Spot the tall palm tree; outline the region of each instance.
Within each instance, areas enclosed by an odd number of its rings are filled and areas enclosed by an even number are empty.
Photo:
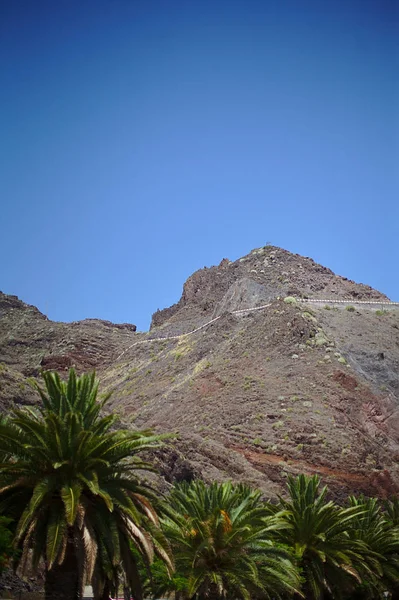
[[[363,512],[363,507],[353,506],[346,508],[340,508],[331,501],[326,501],[327,487],[320,489],[320,479],[316,476],[312,477],[301,475],[296,478],[289,477],[288,481],[289,499],[280,498],[279,505],[271,507],[271,511],[283,520],[287,526],[275,532],[276,539],[293,549],[304,579],[303,590],[305,597],[314,600],[320,600],[324,598],[339,598],[361,580],[356,566],[362,563],[368,550],[367,545],[361,540],[351,539],[348,532],[351,520]],[[366,564],[365,569],[370,569]]]
[[[139,457],[141,451],[159,447],[160,437],[148,433],[115,429],[116,415],[100,416],[107,398],[97,403],[98,386],[94,374],[77,377],[72,369],[66,383],[55,373],[44,373],[45,391],[38,387],[42,400],[42,407],[14,410],[10,417],[0,422],[0,451],[4,458],[0,466],[0,511],[10,514],[17,521],[16,542],[22,551],[21,564],[23,569],[30,562],[34,569],[43,558],[46,570],[45,592],[47,600],[68,600],[81,597],[83,584],[93,579],[99,598],[106,587],[105,564],[116,565],[122,562],[131,588],[137,599],[141,597],[140,584],[131,544],[150,562],[156,552],[168,561],[164,540],[161,535],[151,535],[159,526],[157,514],[154,508],[156,497],[151,488],[140,480],[138,471],[149,471],[152,467]]]
[[[251,490],[248,486],[228,483],[206,485],[202,480],[176,485],[170,494],[166,517],[162,520],[164,528],[173,548],[179,583],[186,581],[186,588],[178,594],[187,598],[241,598],[247,600],[251,597],[280,598],[284,594],[292,595],[299,588],[299,577],[288,552],[270,541],[270,532],[280,527],[279,520],[268,514],[260,498],[260,492]]]

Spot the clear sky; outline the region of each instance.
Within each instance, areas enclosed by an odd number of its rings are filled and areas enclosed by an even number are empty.
[[[186,277],[199,268],[219,263],[225,257],[234,260],[267,242],[313,258],[338,273],[377,288],[399,301],[399,182],[399,2],[395,0],[157,0],[0,0],[0,289],[35,305],[52,319],[67,321],[90,317],[132,322],[146,330],[153,312],[178,300]]]

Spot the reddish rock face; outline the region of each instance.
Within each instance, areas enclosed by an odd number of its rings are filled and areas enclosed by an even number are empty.
[[[358,382],[355,377],[352,376],[342,371],[336,371],[333,375],[333,379],[339,383],[345,390],[350,391],[354,391],[358,386]]]
[[[210,480],[232,479],[249,482],[272,496],[282,491],[287,473],[319,473],[338,499],[357,491],[385,496],[398,489],[399,423],[399,309],[376,314],[378,306],[356,304],[360,300],[387,301],[380,292],[338,276],[311,260],[268,245],[234,262],[223,259],[219,266],[199,270],[186,281],[179,303],[154,313],[150,333],[137,333],[133,325],[91,319],[71,324],[51,322],[36,309],[15,298],[0,293],[0,402],[4,411],[14,402],[25,404],[37,401],[25,378],[39,375],[41,369],[55,369],[63,373],[75,365],[79,372],[96,369],[104,391],[113,391],[112,406],[131,426],[180,433],[172,447],[155,457],[162,474],[168,481],[200,476]],[[305,304],[300,298],[319,298],[348,300],[343,305]],[[283,302],[285,296],[296,296],[297,302]],[[245,312],[263,305],[263,310]],[[355,310],[346,310],[346,305],[354,305]],[[175,337],[196,330],[193,335]]]

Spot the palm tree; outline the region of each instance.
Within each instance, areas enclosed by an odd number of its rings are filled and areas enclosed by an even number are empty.
[[[228,597],[248,599],[252,596],[262,598],[281,598],[283,594],[291,595],[299,588],[299,577],[288,552],[271,541],[269,534],[280,526],[279,520],[269,515],[260,498],[260,492],[251,490],[248,486],[228,483],[206,485],[202,480],[178,484],[171,492],[166,510],[167,515],[163,520],[164,529],[174,551],[176,570],[180,584],[186,582],[185,588],[177,596],[196,599],[211,598],[223,599]]]
[[[390,524],[394,527],[399,528],[399,497],[395,496],[384,502],[384,506],[386,517]]]
[[[387,503],[388,514],[383,513],[381,505],[376,498],[357,497],[352,496],[348,499],[350,506],[363,508],[363,512],[351,520],[348,532],[352,540],[360,540],[366,544],[369,550],[363,561],[363,565],[367,567],[363,574],[362,564],[358,567],[362,577],[362,582],[357,588],[354,598],[362,598],[372,600],[379,598],[383,599],[385,591],[392,591],[399,580],[399,527],[390,520],[390,516],[393,516],[399,505],[395,502]]]
[[[30,563],[34,569],[43,558],[46,570],[45,592],[47,600],[68,600],[81,597],[83,584],[93,579],[98,597],[104,592],[109,581],[105,573],[105,565],[114,566],[122,562],[131,589],[137,598],[141,597],[140,585],[134,555],[131,551],[133,545],[150,563],[155,552],[168,560],[163,536],[151,534],[160,526],[155,508],[156,495],[149,486],[140,480],[137,471],[148,471],[152,467],[140,458],[140,452],[160,446],[160,437],[148,433],[115,429],[116,415],[101,416],[101,411],[108,397],[97,403],[98,385],[94,374],[78,377],[72,369],[67,382],[63,382],[56,373],[44,373],[45,391],[37,385],[42,401],[42,407],[14,410],[10,417],[0,422],[0,452],[5,457],[0,465],[0,511],[11,515],[16,521],[16,543],[22,552],[20,563],[23,570]]]
[[[341,598],[347,589],[351,589],[361,579],[356,566],[363,563],[364,557],[367,553],[367,545],[361,540],[351,539],[348,533],[350,522],[363,511],[363,507],[353,506],[346,508],[340,508],[331,501],[326,501],[327,487],[320,489],[320,479],[316,476],[310,477],[301,475],[296,478],[288,477],[289,499],[280,498],[280,504],[271,508],[271,512],[280,517],[287,526],[278,530],[274,534],[277,540],[293,549],[304,579],[303,591],[306,598],[313,600],[320,600],[324,598]],[[368,570],[367,564],[363,569]]]
[[[386,517],[391,527],[393,527],[397,530],[399,530],[399,497],[394,497],[384,503]],[[399,600],[399,577],[395,584],[393,584],[392,591],[392,600]]]

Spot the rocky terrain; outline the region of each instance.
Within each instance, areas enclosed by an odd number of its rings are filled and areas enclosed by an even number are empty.
[[[196,271],[186,282],[179,303],[154,313],[149,333],[137,332],[135,326],[91,319],[73,323],[55,323],[14,296],[0,295],[0,401],[2,410],[9,410],[12,405],[33,403],[37,400],[29,385],[29,378],[38,376],[41,369],[55,369],[65,373],[73,364],[80,372],[96,368],[104,391],[113,391],[111,406],[129,426],[176,433],[176,440],[155,457],[164,482],[195,477],[243,480],[259,487],[271,498],[281,491],[287,473],[320,473],[338,498],[352,491],[386,496],[399,490],[399,307],[385,304],[389,299],[374,289],[338,276],[314,261],[268,245],[234,262],[225,259],[217,266]],[[311,299],[326,299],[330,302],[312,303]]]

